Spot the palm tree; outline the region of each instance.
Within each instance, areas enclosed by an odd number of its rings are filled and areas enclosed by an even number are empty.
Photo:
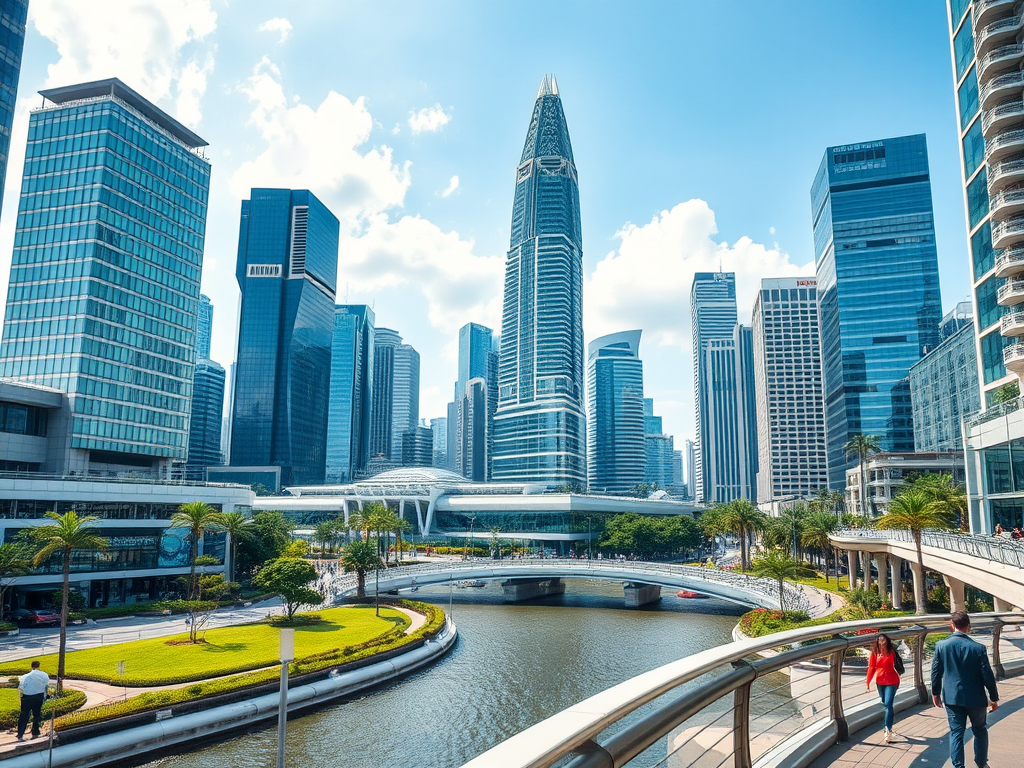
[[[860,496],[862,515],[868,517],[869,510],[866,493],[866,459],[870,454],[880,452],[881,448],[877,436],[856,434],[851,436],[843,448],[847,459],[852,453],[857,456],[860,466]]]
[[[12,543],[0,544],[0,623],[4,619],[5,593],[18,577],[26,575],[29,571],[30,563],[22,546]]]
[[[969,527],[967,519],[968,501],[966,491],[963,485],[955,483],[951,474],[945,473],[923,475],[914,485],[921,491],[945,513],[950,520],[959,519],[959,528],[961,532],[966,532]]]
[[[719,523],[724,529],[737,535],[740,541],[741,555],[741,568],[746,571],[749,567],[749,537],[765,529],[767,517],[748,499],[738,499],[721,507]]]
[[[801,536],[801,541],[804,546],[815,548],[821,551],[825,559],[825,570],[826,584],[829,583],[829,567],[828,559],[829,553],[832,549],[830,535],[837,530],[838,524],[835,516],[830,512],[818,510],[808,515],[804,522],[804,526]]]
[[[207,502],[196,501],[181,505],[178,511],[171,516],[170,528],[189,528],[188,537],[191,543],[189,600],[199,599],[199,592],[196,570],[199,543],[206,532],[210,532],[224,530],[223,515]]]
[[[396,536],[397,550],[397,558],[401,561],[402,555],[403,535],[409,533],[413,530],[412,524],[404,518],[396,517],[394,532]]]
[[[252,519],[238,512],[223,513],[220,523],[221,527],[229,538],[229,544],[230,564],[228,581],[234,582],[235,566],[238,542],[249,538],[253,534],[249,529]]]
[[[755,576],[774,579],[778,585],[780,610],[785,611],[784,598],[784,586],[786,580],[794,580],[803,574],[804,570],[803,566],[786,552],[778,549],[772,549],[755,559],[751,568],[751,573]]]
[[[357,598],[365,598],[365,577],[368,572],[378,569],[381,565],[381,560],[375,545],[366,540],[360,540],[347,545],[340,560],[344,572],[354,572],[357,576]]]
[[[896,496],[891,502],[888,514],[881,517],[876,523],[878,529],[889,530],[899,529],[910,530],[915,544],[919,578],[914,578],[915,602],[915,615],[922,615],[926,613],[923,558],[922,554],[921,535],[923,530],[931,528],[942,528],[948,525],[950,519],[944,510],[919,490],[910,490]]]
[[[30,528],[30,535],[33,541],[41,547],[35,555],[32,562],[35,567],[39,567],[54,554],[60,553],[62,560],[62,597],[57,676],[57,695],[62,694],[65,665],[69,596],[69,581],[71,557],[73,551],[94,551],[106,549],[108,540],[96,534],[93,524],[98,518],[94,516],[79,517],[74,510],[70,510],[63,515],[59,515],[52,511],[46,511],[45,517],[55,521],[51,524]]]

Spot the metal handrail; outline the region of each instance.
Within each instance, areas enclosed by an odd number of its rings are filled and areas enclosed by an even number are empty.
[[[1023,358],[1024,358],[1024,343],[1018,342],[1007,346],[1005,346],[1002,353],[1004,364]]]
[[[1008,415],[1024,408],[1024,396],[1020,396],[1002,403],[991,406],[984,410],[971,413],[964,417],[964,428],[967,429]]]
[[[995,260],[994,265],[996,269],[1019,262],[1024,264],[1024,247],[1020,246],[1011,246],[1002,250]]]
[[[465,764],[462,768],[545,768],[576,754],[566,768],[620,768],[686,720],[732,692],[733,697],[734,768],[752,768],[750,733],[750,689],[754,681],[772,672],[819,659],[829,658],[829,715],[838,742],[850,737],[843,702],[841,672],[848,649],[866,647],[876,640],[876,633],[857,635],[858,630],[884,628],[892,640],[914,639],[913,678],[918,700],[924,704],[929,698],[924,681],[924,641],[930,634],[948,631],[948,615],[860,620],[792,630],[736,642],[694,654],[625,681],[560,712],[515,735]],[[999,642],[1003,626],[1024,623],[1024,615],[1009,613],[976,614],[973,619],[974,630],[993,630],[993,667],[998,677],[1004,675],[999,653]],[[600,735],[633,712],[692,681],[714,673],[718,674],[707,682],[658,707],[654,712],[599,742]],[[763,652],[800,644],[795,648],[751,661],[747,659]]]
[[[1019,115],[1024,114],[1024,100],[1005,103],[983,113],[982,124],[983,132],[987,131],[995,120],[1001,117],[1009,115]]]
[[[1024,540],[1019,543],[1012,539],[974,534],[964,534],[935,530],[924,530],[922,534],[922,545],[959,553],[1014,567],[1024,569]],[[854,529],[833,534],[829,537],[835,539],[852,538],[886,539],[913,543],[913,536],[909,530]]]
[[[1017,311],[1003,315],[1000,320],[1000,330],[1005,336],[1007,331],[1015,326],[1019,326],[1024,325],[1024,311]]]
[[[976,49],[980,49],[984,44],[988,38],[994,35],[1021,25],[1024,21],[1024,15],[1018,14],[1013,16],[993,22],[984,26],[982,30],[974,32],[976,38],[975,45]]]
[[[981,58],[978,63],[979,77],[981,77],[983,72],[994,62],[1004,58],[1024,55],[1024,45],[1017,43],[1002,46],[993,50]]]
[[[1024,72],[1018,70],[1010,73],[1004,74],[994,78],[983,85],[980,90],[979,95],[979,102],[983,103],[993,91],[999,88],[1017,86],[1024,86]]]
[[[1006,174],[1024,169],[1024,160],[1010,160],[989,164],[989,172],[987,180],[987,186],[991,189],[995,181]]]
[[[1007,280],[997,289],[997,300],[1001,300],[1012,294],[1024,292],[1024,279],[1012,278]]]

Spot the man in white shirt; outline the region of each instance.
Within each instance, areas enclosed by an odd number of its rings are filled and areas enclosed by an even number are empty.
[[[41,670],[39,661],[35,660],[31,662],[31,671],[20,677],[18,689],[21,696],[21,708],[17,731],[17,740],[22,741],[31,714],[32,720],[32,738],[39,737],[42,718],[41,708],[45,699],[49,680],[49,675]]]

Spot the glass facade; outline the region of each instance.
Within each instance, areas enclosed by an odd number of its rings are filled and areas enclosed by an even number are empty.
[[[420,358],[418,352],[411,346],[403,343],[400,335],[391,329],[377,328],[374,335],[372,404],[371,410],[370,457],[387,460],[394,465],[401,465],[403,452],[403,436],[406,431],[416,429],[419,425],[419,386]]]
[[[830,488],[846,488],[845,470],[853,465],[843,447],[856,434],[877,436],[884,452],[910,452],[915,444],[909,418],[901,416],[910,413],[909,389],[901,383],[924,352],[937,346],[941,307],[927,149],[924,134],[828,148],[811,191],[821,339],[829,478]]]
[[[204,358],[197,361],[195,369],[189,439],[189,452],[186,464],[186,478],[190,480],[206,480],[205,471],[207,467],[223,464],[221,448],[226,370],[214,361]]]
[[[1,0],[0,5],[0,203],[2,203],[9,153],[11,133],[15,110],[27,19],[28,0]]]
[[[320,484],[325,478],[331,344],[333,335],[339,231],[339,220],[308,190],[254,189],[242,204],[236,276],[242,293],[231,431],[231,463],[238,467],[279,466],[283,485]]]
[[[204,294],[200,294],[198,308],[196,338],[196,359],[209,359],[212,334],[213,308],[210,298]]]
[[[643,366],[639,354],[640,330],[604,336],[591,342],[588,348],[587,388],[588,398],[587,452],[589,489],[591,493],[625,494],[644,480],[646,466],[645,423],[643,388]]]
[[[582,247],[578,179],[561,100],[553,77],[545,77],[539,90],[516,177],[509,250],[507,255],[498,374],[498,402],[494,430],[493,477],[497,480],[529,481],[583,487],[586,482],[582,292]]]
[[[973,323],[968,323],[910,368],[909,378],[913,415],[915,451],[920,452],[953,451],[962,449],[961,418],[981,409],[981,403]]]
[[[41,92],[48,103],[31,114],[0,358],[0,375],[61,389],[69,394],[72,411],[70,448],[116,455],[135,455],[129,462],[185,460],[194,363],[196,318],[211,166],[197,151],[206,143],[117,80]]]
[[[494,416],[496,411],[498,394],[497,377],[498,347],[492,329],[476,323],[468,323],[459,330],[458,379],[455,386],[455,415],[453,469],[465,475],[467,467],[472,467],[472,480],[490,480],[492,470]],[[469,391],[468,384],[475,379],[481,379],[483,392]],[[473,408],[472,419],[464,410]]]
[[[375,315],[372,309],[365,305],[339,305],[335,309],[331,362],[330,393],[327,439],[326,483],[344,483],[353,481],[366,467],[370,454],[370,434],[373,387]]]
[[[691,325],[694,360],[693,367],[696,414],[696,458],[695,497],[696,501],[712,500],[711,487],[713,483],[709,476],[712,446],[710,441],[711,419],[710,402],[713,383],[708,366],[707,348],[712,340],[731,339],[737,322],[735,273],[696,273],[691,287]]]

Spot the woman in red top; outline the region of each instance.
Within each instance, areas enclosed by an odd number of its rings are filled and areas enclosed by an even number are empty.
[[[870,690],[871,680],[875,679],[877,691],[885,709],[884,732],[884,741],[889,744],[894,736],[892,731],[894,716],[893,704],[895,695],[900,683],[900,674],[895,670],[896,656],[896,651],[889,636],[880,632],[872,646],[866,680],[866,690]]]

